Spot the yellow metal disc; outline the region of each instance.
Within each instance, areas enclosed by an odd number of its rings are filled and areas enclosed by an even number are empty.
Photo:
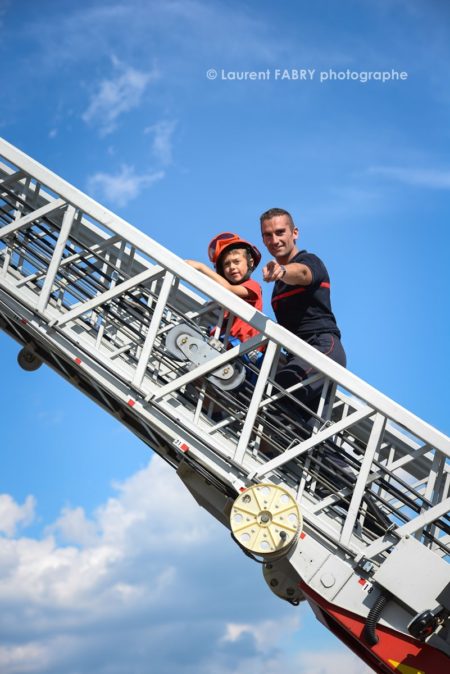
[[[282,487],[269,483],[264,483],[251,486],[237,497],[232,507],[230,518],[231,529],[237,541],[245,548],[255,554],[265,557],[273,557],[286,552],[297,538],[301,531],[302,523],[301,515],[294,497],[291,493]]]

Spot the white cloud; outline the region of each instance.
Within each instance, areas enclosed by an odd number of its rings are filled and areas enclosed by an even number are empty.
[[[130,616],[139,621],[139,613],[154,610],[156,605],[164,609],[165,598],[174,606],[174,587],[180,584],[180,555],[187,555],[213,536],[214,523],[208,519],[206,524],[198,507],[188,493],[177,488],[176,477],[161,461],[155,461],[118,487],[118,497],[109,499],[89,520],[81,508],[66,509],[51,529],[55,536],[76,543],[79,547],[58,544],[56,538],[48,534],[41,541],[22,537],[16,540],[0,539],[0,631],[2,638],[0,661],[2,674],[31,671],[50,672],[62,656],[57,643],[61,637],[73,639],[75,651],[83,639],[83,633],[88,625],[102,628]],[[30,508],[30,501],[21,508],[5,495],[0,503],[6,506],[2,523],[10,533]],[[66,661],[61,671],[72,671]],[[174,545],[176,549],[176,563],[172,562]],[[68,648],[68,659],[74,656]],[[153,623],[161,616],[152,616]],[[167,615],[161,620],[167,623]]]
[[[15,673],[39,671],[42,665],[48,661],[45,647],[38,643],[30,643],[25,645],[4,647],[0,645],[0,671],[5,672]]]
[[[159,0],[130,0],[122,1],[106,3],[95,2],[83,7],[77,5],[57,16],[37,18],[23,29],[27,37],[39,45],[39,60],[44,62],[44,67],[50,71],[64,63],[80,63],[93,61],[110,54],[112,45],[126,60],[137,55],[141,58],[149,54],[160,54],[166,62],[189,64],[200,55],[207,53],[214,59],[223,57],[225,53],[233,57],[272,58],[285,52],[288,37],[280,44],[271,40],[270,26],[265,23],[259,10],[253,11],[241,6],[228,7],[220,3],[211,3],[204,0],[170,0],[163,3]],[[58,59],[55,61],[54,48],[55,41],[63,34],[65,39],[58,42]],[[231,33],[234,39],[230,40]]]
[[[351,652],[346,653],[329,651],[307,651],[302,653],[298,660],[298,665],[297,674],[373,674],[373,670],[365,665],[355,656]]]
[[[172,136],[176,127],[176,122],[174,121],[163,120],[145,129],[144,133],[149,133],[153,134],[153,140],[152,149],[155,157],[162,165],[169,165],[172,161]]]
[[[94,544],[97,539],[97,528],[93,521],[88,520],[85,514],[84,509],[80,507],[74,508],[64,508],[61,515],[55,523],[47,529],[47,534],[56,534],[65,542],[73,543],[84,546]]]
[[[260,567],[247,559],[231,541],[226,530],[197,505],[171,469],[161,460],[155,459],[146,467],[115,488],[118,492],[89,517],[81,508],[65,509],[43,538],[0,539],[0,669],[3,674],[71,674],[82,671],[94,671],[98,674],[148,674],[150,661],[152,674],[242,674],[249,671],[261,674],[331,674],[332,669],[312,669],[313,656],[300,657],[302,612],[310,609],[293,607],[275,598],[262,581]],[[350,668],[336,671],[363,672]],[[345,665],[352,658],[344,654]]]
[[[450,189],[450,170],[401,167],[375,166],[369,169],[370,173],[378,175],[407,184],[415,186],[432,188],[437,189]]]
[[[101,135],[108,135],[116,129],[118,118],[125,113],[136,108],[140,105],[144,92],[151,81],[155,81],[159,76],[156,69],[147,72],[138,70],[132,67],[123,65],[118,59],[114,58],[113,64],[118,73],[116,77],[102,80],[98,85],[97,91],[93,95],[87,109],[82,116],[83,121],[89,124],[94,124],[99,127]]]
[[[14,536],[18,527],[28,525],[33,521],[35,513],[35,500],[33,496],[28,495],[23,505],[19,505],[9,494],[0,494],[0,532],[9,536]]]
[[[248,624],[230,623],[226,625],[226,630],[222,640],[225,642],[236,642],[244,636],[249,635],[254,639],[257,650],[263,653],[272,650],[283,637],[298,630],[300,625],[300,619],[298,614],[296,614],[277,621],[267,620],[256,622],[252,624]]]
[[[145,187],[150,186],[164,177],[164,171],[156,171],[140,175],[136,174],[134,167],[123,164],[118,174],[110,174],[99,172],[95,174],[88,179],[87,191],[92,194],[105,199],[115,206],[124,206],[131,200],[137,197]]]

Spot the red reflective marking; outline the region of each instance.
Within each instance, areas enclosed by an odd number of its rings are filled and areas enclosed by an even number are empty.
[[[134,406],[136,401],[132,400],[134,399],[129,399],[127,404],[131,407],[133,407]]]
[[[21,319],[20,323],[24,325],[26,325],[28,322],[28,320],[23,318],[24,319]]]
[[[189,446],[185,443],[181,444],[180,447],[181,451],[186,452],[189,450]]]
[[[296,288],[290,291],[286,291],[286,292],[276,296],[272,299],[272,304],[284,298],[297,294],[305,292],[308,286],[301,286],[303,287]],[[326,288],[330,288],[330,283],[328,282],[321,282],[320,287]]]
[[[82,361],[81,360],[80,358],[76,357],[74,360],[74,362],[78,365],[80,365]]]
[[[281,299],[297,294],[302,293],[306,291],[306,287],[302,286],[302,287],[291,290],[274,297],[272,300],[272,303],[276,302]]]
[[[299,539],[304,539],[306,536],[307,535],[303,532],[301,532],[299,536],[301,538]]]
[[[365,585],[367,581],[363,578],[360,578],[358,581],[359,584],[361,585]]]
[[[241,493],[245,491],[246,491],[246,487],[240,487],[239,490]]]

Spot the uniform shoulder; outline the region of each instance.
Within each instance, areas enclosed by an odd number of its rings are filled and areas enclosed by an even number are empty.
[[[328,279],[328,273],[325,265],[321,259],[316,255],[305,250],[301,250],[291,261],[303,264],[309,268],[312,274],[313,284],[321,282]]]
[[[303,262],[303,260],[312,260],[323,264],[322,260],[317,255],[306,250],[300,250],[296,255],[291,261],[292,262]]]

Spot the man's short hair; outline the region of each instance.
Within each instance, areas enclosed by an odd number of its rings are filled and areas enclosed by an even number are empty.
[[[295,227],[292,216],[289,212],[283,209],[279,208],[271,208],[263,213],[260,217],[260,222],[261,227],[264,221],[269,220],[273,218],[278,216],[285,215],[289,218],[291,232]]]

